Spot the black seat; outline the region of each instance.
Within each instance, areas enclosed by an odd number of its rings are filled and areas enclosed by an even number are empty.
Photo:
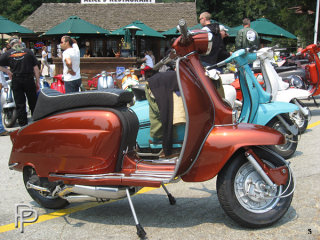
[[[92,91],[78,92],[66,94],[63,94],[55,90],[48,88],[43,88],[40,93],[38,97],[37,103],[33,115],[33,120],[35,121],[55,113],[76,108],[90,107],[94,106],[103,107],[110,107],[112,108],[125,106],[132,101],[133,93],[120,89],[108,89],[97,91]]]
[[[138,85],[132,86],[132,88],[131,88],[134,95],[138,101],[146,100],[145,89],[145,84],[140,84]]]

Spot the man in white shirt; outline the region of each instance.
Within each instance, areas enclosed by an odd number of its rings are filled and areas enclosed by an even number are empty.
[[[61,39],[60,45],[62,50],[64,50],[62,55],[63,65],[63,79],[65,83],[65,92],[68,93],[74,92],[78,92],[82,82],[80,72],[80,51],[75,39],[73,39],[69,36],[63,36]]]

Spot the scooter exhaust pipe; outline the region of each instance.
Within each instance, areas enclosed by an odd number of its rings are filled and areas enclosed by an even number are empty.
[[[301,105],[297,99],[293,99],[294,104],[298,106],[299,108],[299,109],[305,117],[309,117],[310,116],[309,112],[310,114],[310,110],[306,107],[301,106]]]
[[[103,199],[120,199],[125,197],[126,196],[126,192],[125,188],[109,187],[92,186],[78,185],[67,185],[67,186],[62,189],[62,190],[58,192],[58,196],[62,198],[66,198],[68,194],[73,193],[75,194],[89,196],[94,198]]]
[[[285,127],[288,131],[294,135],[297,135],[299,130],[298,131],[298,127],[294,124],[295,125],[289,125],[283,117],[279,114],[278,113],[277,117]]]
[[[105,199],[97,198],[85,195],[74,195],[70,196],[67,196],[61,197],[66,200],[70,203],[83,202],[101,202],[101,203],[109,201],[111,199]]]
[[[57,194],[61,198],[72,201],[107,201],[111,199],[120,199],[126,197],[126,188],[108,187],[103,187],[79,185],[68,185],[61,189],[58,185],[55,191],[53,191],[53,195]],[[26,187],[29,189],[33,189],[39,191],[51,193],[51,191],[47,188],[35,185],[27,181]],[[76,195],[67,196],[72,193]],[[139,190],[135,189],[135,192]]]

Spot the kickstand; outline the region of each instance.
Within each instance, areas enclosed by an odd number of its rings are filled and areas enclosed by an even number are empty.
[[[137,230],[137,234],[140,238],[141,239],[146,239],[146,233],[143,228],[140,224],[137,218],[136,214],[131,198],[129,191],[129,188],[126,188],[126,192],[129,203],[136,226]]]
[[[168,190],[164,184],[162,182],[161,184],[167,195],[169,199],[169,201],[171,205],[175,205],[176,201],[176,200]]]
[[[319,107],[319,105],[316,101],[315,97],[313,95],[312,98],[316,106]]]

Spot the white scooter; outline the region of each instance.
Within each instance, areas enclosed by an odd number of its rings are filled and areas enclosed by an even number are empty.
[[[17,114],[16,105],[14,99],[11,85],[11,81],[8,76],[4,74],[8,84],[8,91],[5,91],[4,87],[3,89],[2,87],[1,94],[1,99],[2,113],[3,124],[6,128],[10,128],[14,126],[16,122],[17,118]]]
[[[110,72],[102,71],[99,78],[98,77],[97,88],[99,90],[110,88],[114,88],[115,86],[114,80],[113,76],[114,72]]]
[[[300,100],[307,99],[311,96],[310,92],[302,89],[290,88],[289,83],[282,81],[282,79],[275,70],[271,63],[274,59],[274,52],[273,48],[268,47],[266,48],[262,48],[257,51],[257,57],[260,62],[260,65],[265,84],[266,90],[272,97],[271,101],[275,101],[293,103],[299,107],[299,111],[296,113],[292,113],[292,117],[295,121],[299,128],[300,133],[303,133],[306,129],[309,121],[311,117],[310,110],[306,107],[303,104]]]

